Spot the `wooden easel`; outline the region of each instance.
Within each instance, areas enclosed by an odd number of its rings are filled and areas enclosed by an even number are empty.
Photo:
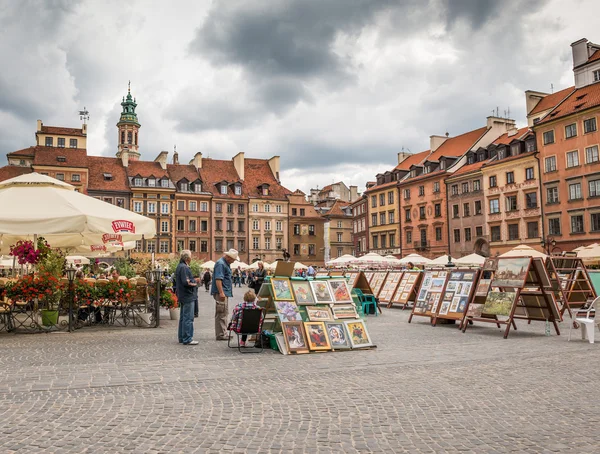
[[[411,323],[413,316],[418,316],[429,317],[433,320],[434,315],[437,311],[442,302],[443,295],[448,281],[449,273],[447,270],[427,270],[424,274],[414,305],[413,304],[411,315],[409,316],[408,323]],[[431,291],[430,289],[433,284],[433,279],[443,279],[444,282],[439,290]],[[426,290],[425,299],[419,297],[423,297],[423,290]],[[429,282],[429,287],[425,288],[423,287]]]
[[[371,288],[374,296],[378,297],[380,292],[383,287],[385,283],[387,278],[388,272],[384,271],[375,272],[375,273],[370,283]]]
[[[420,286],[422,278],[424,273],[417,271],[405,271],[398,285],[392,298],[387,307],[390,308],[395,304],[402,304],[402,311],[408,306],[411,301],[414,303],[416,301],[417,291]],[[412,280],[412,282],[408,281]]]
[[[467,312],[469,303],[475,294],[477,284],[480,271],[475,269],[449,269],[449,276],[447,281],[445,290],[442,296],[442,302],[438,306],[436,312],[432,314],[432,325],[436,327],[437,319],[443,319],[460,321],[459,329],[462,325],[462,322]],[[466,298],[466,302],[461,312],[451,310],[453,305],[453,297],[462,298]],[[458,285],[462,286],[466,284],[471,284],[467,295],[458,295]],[[448,300],[451,304],[446,314],[441,313],[443,303]],[[450,290],[450,283],[455,283],[457,290]]]
[[[381,302],[390,303],[403,276],[403,271],[392,271],[389,272],[384,285],[379,293],[378,297]]]
[[[550,256],[546,259],[545,266],[550,279],[553,293],[556,299],[561,305],[561,310],[560,315],[564,317],[564,312],[568,311],[570,318],[574,317],[573,312],[585,305],[589,300],[597,297],[597,295],[588,272],[581,258],[564,256]]]

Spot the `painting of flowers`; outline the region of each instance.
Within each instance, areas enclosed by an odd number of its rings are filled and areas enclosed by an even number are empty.
[[[281,301],[295,301],[293,296],[289,279],[285,278],[272,278],[271,283],[273,291],[274,299]]]

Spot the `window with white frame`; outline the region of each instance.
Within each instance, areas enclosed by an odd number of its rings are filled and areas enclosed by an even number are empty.
[[[161,240],[160,243],[160,253],[169,253],[169,241],[167,240]]]
[[[142,202],[134,202],[133,207],[134,205],[134,212],[139,213],[143,212],[142,211]]]
[[[586,163],[591,163],[600,161],[599,160],[599,152],[598,147],[599,146],[595,145],[594,146],[588,147],[585,149],[586,153]]]
[[[343,222],[341,221],[337,221],[337,228],[343,228]]]
[[[550,204],[554,204],[559,202],[559,195],[558,188],[556,187],[550,187],[552,188],[547,188],[547,203]]]
[[[589,197],[596,197],[600,196],[600,180],[591,180],[593,181],[589,181],[588,186],[589,184]]]
[[[340,232],[338,232],[337,235],[337,240],[338,242],[342,242],[343,240],[343,234]]]
[[[161,187],[166,188],[170,187],[169,186],[169,180],[165,178],[161,180]]]
[[[600,69],[598,70],[594,70],[593,73],[594,82],[596,82],[600,81]]]
[[[180,191],[184,192],[188,192],[189,188],[189,186],[188,182],[181,182],[180,185]]]
[[[150,253],[155,253],[156,251],[156,243],[153,241],[151,241],[147,243],[147,252]]]
[[[281,232],[282,230],[282,221],[276,221],[276,231]]]
[[[543,141],[544,145],[546,145],[554,143],[555,139],[554,138],[554,132],[555,131],[551,130],[543,133]]]
[[[572,200],[577,200],[582,198],[581,185],[581,183],[576,183],[572,184],[569,184],[569,199]]]
[[[161,213],[164,214],[169,214],[169,203],[161,203]]]
[[[258,212],[259,210],[259,208],[258,203],[257,205],[256,203],[252,205],[252,211],[254,212]]]
[[[197,202],[195,201],[189,201],[189,211],[197,211]]]
[[[234,190],[235,195],[241,195],[242,191],[242,187],[239,185],[235,185]]]
[[[571,216],[571,233],[584,233],[584,220],[583,215],[575,215]]]
[[[264,212],[270,212],[270,206],[269,204],[265,204],[264,207]]]
[[[253,220],[253,225],[252,223],[253,229],[254,230],[258,230],[260,229],[260,225],[258,220]]]
[[[573,137],[577,136],[577,130],[576,123],[575,123],[565,126],[565,136],[567,139]]]
[[[264,226],[265,224],[265,229],[266,231],[270,231],[271,229],[271,221],[265,221]]]
[[[578,151],[576,150],[574,151],[568,152],[566,153],[567,161],[567,168],[574,167],[579,165]]]
[[[208,210],[208,203],[206,202],[201,202],[200,205],[200,211],[205,212],[209,211]]]
[[[490,207],[490,214],[494,214],[499,213],[499,199],[492,199],[489,201]]]
[[[550,235],[561,235],[561,231],[560,218],[553,218],[548,220],[549,232]]]
[[[271,239],[268,237],[266,237],[265,240],[265,248],[266,250],[270,250],[271,248]]]
[[[156,213],[156,203],[154,202],[148,202],[147,207],[147,212],[152,214],[155,213]]]
[[[146,181],[148,182],[148,186],[151,187],[155,187],[156,185],[156,180],[154,178],[150,178]]]
[[[253,249],[259,249],[259,237],[253,237]]]
[[[553,172],[557,170],[556,163],[556,156],[545,157],[545,172]]]
[[[134,179],[134,186],[138,186],[138,187],[142,186],[143,182],[142,183],[142,178],[137,177],[135,178]]]
[[[592,118],[584,120],[583,124],[584,126],[584,133],[596,132],[597,128],[596,119],[597,118],[593,117]]]
[[[177,203],[177,210],[182,211],[186,210],[185,209],[185,201],[181,200],[180,199]]]
[[[169,221],[161,221],[161,232],[166,233],[170,232],[169,231]]]
[[[220,193],[223,195],[227,195],[227,185],[225,184],[221,184],[220,189]]]
[[[276,240],[276,247],[277,249],[281,249],[282,247],[282,239],[281,237],[277,237]]]
[[[282,213],[282,205],[276,205],[276,207],[275,205],[276,213]]]

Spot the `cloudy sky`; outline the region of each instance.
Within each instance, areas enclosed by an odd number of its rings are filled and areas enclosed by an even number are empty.
[[[172,151],[175,144],[182,160],[189,160],[198,151],[213,158],[228,159],[241,150],[249,157],[281,156],[283,185],[304,190],[340,180],[363,187],[366,181],[395,165],[398,150],[418,152],[428,148],[430,134],[458,134],[485,125],[485,117],[498,107],[502,116],[507,109],[520,126],[525,123],[524,90],[555,91],[573,84],[570,43],[584,37],[598,43],[600,4],[597,0],[218,0],[169,1],[127,0],[68,1],[64,0],[0,0],[0,164],[6,163],[5,153],[33,145],[37,118],[47,125],[79,126],[78,112],[85,105],[90,112],[88,153],[109,156],[116,152],[118,118],[129,79],[138,104],[141,152],[144,159],[154,159],[161,150]]]

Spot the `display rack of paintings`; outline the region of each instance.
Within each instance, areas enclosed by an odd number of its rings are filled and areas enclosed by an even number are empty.
[[[371,271],[365,271],[364,274],[370,286],[372,283],[372,281],[375,274],[375,272]]]
[[[576,309],[580,308],[597,296],[589,274],[581,258],[564,256],[551,256],[546,259],[545,264],[555,298],[558,302],[561,308],[561,317],[566,310],[572,319]]]
[[[325,270],[319,270],[321,271],[317,271],[315,277],[317,278],[321,278],[328,277],[329,275],[329,271]]]
[[[508,337],[511,326],[516,329],[514,320],[543,321],[552,323],[557,334],[561,335],[556,321],[561,321],[561,316],[544,262],[541,258],[521,257],[499,257],[496,262],[496,267],[493,271],[491,282],[488,286],[487,279],[480,279],[475,295],[478,299],[486,287],[489,290],[482,304],[480,298],[468,305],[466,316],[462,324],[462,329],[464,333],[470,322],[476,321],[496,324],[497,326],[506,325],[504,332],[504,338]]]
[[[432,317],[437,313],[439,307],[442,303],[442,299],[448,278],[449,272],[438,270],[430,270],[425,272],[421,284],[415,303],[408,321],[410,323],[415,315],[419,316]]]
[[[360,271],[355,271],[351,272],[347,272],[345,275],[347,281],[351,288],[354,288],[354,285],[356,281],[361,273]]]
[[[479,270],[467,269],[454,269],[449,272],[448,281],[444,292],[442,298],[441,304],[438,305],[437,312],[433,314],[433,325],[435,325],[438,318],[452,320],[458,320],[462,321],[466,313],[468,305],[477,289],[477,279],[479,275]]]
[[[419,287],[424,273],[417,271],[406,271],[402,274],[402,278],[397,286],[394,294],[387,307],[390,308],[395,304],[402,304],[402,308],[403,310],[412,303],[413,305],[416,300]]]
[[[378,297],[379,294],[386,280],[387,274],[389,273],[385,272],[375,272],[375,273],[372,280],[370,284],[374,296]]]
[[[329,272],[329,277],[342,277],[344,276],[344,272],[340,270],[333,270]]]
[[[345,275],[350,289],[359,289],[365,294],[373,294],[372,290],[370,286],[367,278],[364,272],[361,271],[349,273],[351,276]]]
[[[351,289],[345,279],[341,278],[342,279],[332,279],[328,281],[331,292],[333,299],[333,304],[343,304],[354,303],[351,294]]]
[[[382,302],[390,303],[401,280],[403,272],[393,272],[389,272],[386,280],[381,290],[380,290],[378,298]]]

